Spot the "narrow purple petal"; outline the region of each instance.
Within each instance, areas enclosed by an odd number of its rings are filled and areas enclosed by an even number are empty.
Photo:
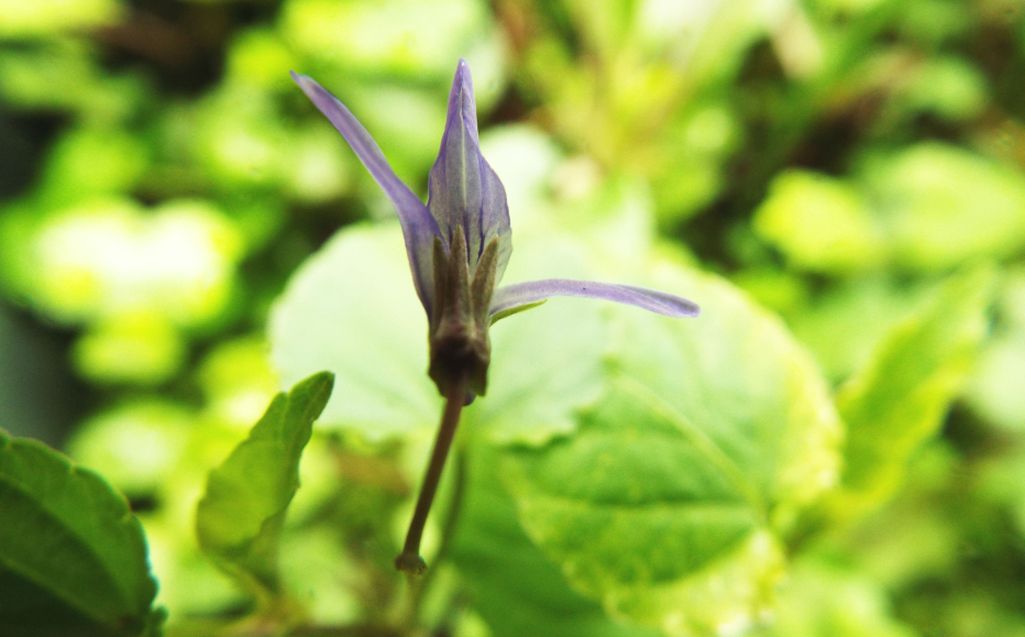
[[[500,247],[497,275],[501,276],[511,252],[510,225],[505,190],[500,180],[480,152],[475,101],[471,75],[465,59],[459,61],[450,93],[446,122],[437,159],[430,173],[428,207],[442,234],[451,240],[455,227],[461,227],[466,235],[471,266],[475,265],[488,241],[495,237],[499,237]]]
[[[292,72],[292,77],[307,96],[342,135],[365,167],[391,200],[396,208],[402,228],[417,293],[429,316],[431,312],[431,298],[434,292],[433,277],[433,244],[435,236],[440,236],[437,224],[422,201],[395,174],[375,141],[344,104],[310,77]]]
[[[689,300],[673,295],[653,290],[625,285],[563,279],[548,279],[515,284],[499,288],[495,291],[490,310],[490,316],[510,313],[520,307],[536,304],[554,296],[570,296],[602,299],[636,306],[663,315],[675,317],[695,316],[699,314],[699,307]]]

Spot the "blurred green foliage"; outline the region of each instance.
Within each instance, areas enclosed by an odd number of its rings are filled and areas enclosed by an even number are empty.
[[[608,0],[384,0],[0,0],[0,428],[58,446],[126,495],[145,532],[169,635],[317,634],[320,626],[343,626],[353,634],[550,635],[660,635],[1025,637],[1025,136],[1025,7],[1017,0]],[[432,571],[412,594],[391,567],[429,446],[439,400],[426,375],[425,330],[388,202],[343,143],[288,79],[290,68],[314,75],[361,117],[401,177],[422,193],[442,128],[448,83],[459,56],[475,71],[484,152],[507,187],[516,247],[506,281],[565,275],[653,285],[693,298],[706,310],[698,320],[680,323],[573,300],[558,300],[495,327],[491,391],[467,411],[455,464],[449,468],[424,541]],[[277,519],[258,570],[273,573],[273,602],[258,604],[200,552],[194,518],[211,470],[225,463],[279,391],[324,368],[336,374],[334,393],[301,456],[300,482],[286,520]],[[86,602],[62,589],[38,591],[14,576],[0,548],[0,579],[87,615],[96,634],[125,634],[112,618],[129,606],[135,622],[145,622],[146,575],[138,562],[109,576],[140,584],[112,607],[99,582]],[[133,538],[107,488],[85,476],[100,521],[71,551],[86,557],[106,527]],[[41,538],[65,534],[90,513],[58,501]],[[5,435],[0,457],[39,453],[56,476],[67,461]],[[0,534],[41,511],[20,500],[0,510]],[[0,474],[0,498],[27,487],[30,471]],[[96,575],[69,557],[66,584],[83,584]],[[0,594],[0,635],[12,603]]]

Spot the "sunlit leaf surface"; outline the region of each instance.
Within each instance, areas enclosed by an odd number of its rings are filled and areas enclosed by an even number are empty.
[[[562,568],[570,583],[602,601],[610,610],[677,634],[704,634],[750,623],[767,603],[781,565],[778,538],[795,513],[831,486],[837,477],[840,426],[825,384],[807,357],[778,324],[721,281],[666,266],[654,279],[702,298],[702,320],[685,324],[618,309],[608,388],[599,402],[584,412],[576,435],[535,450],[510,450],[504,476],[528,533]]]

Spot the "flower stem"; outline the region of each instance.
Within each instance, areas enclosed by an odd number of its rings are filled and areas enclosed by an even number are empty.
[[[419,553],[420,545],[427,517],[433,502],[450,448],[456,432],[465,398],[465,381],[451,383],[445,398],[445,406],[437,435],[402,551],[395,559],[395,565],[397,569],[412,575],[420,575],[427,569],[427,565]]]

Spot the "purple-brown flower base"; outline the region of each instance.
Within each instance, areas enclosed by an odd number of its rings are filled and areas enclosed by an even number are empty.
[[[457,227],[451,242],[451,250],[446,253],[439,240],[435,242],[434,261],[435,302],[431,319],[429,339],[430,353],[429,375],[443,396],[450,396],[451,388],[457,385],[465,389],[467,404],[477,395],[485,395],[487,384],[487,373],[490,362],[490,346],[489,333],[491,299],[495,285],[498,250],[498,241],[494,238],[486,245],[471,275],[466,240],[462,228]]]

